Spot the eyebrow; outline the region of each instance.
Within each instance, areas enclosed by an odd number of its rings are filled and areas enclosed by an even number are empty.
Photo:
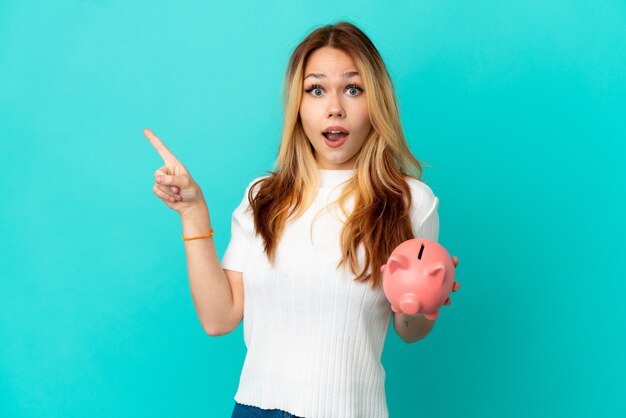
[[[348,72],[344,72],[341,76],[343,78],[350,78],[358,75],[360,74],[356,71],[346,71]],[[321,73],[310,73],[304,78],[305,80],[309,77],[312,77],[320,79],[326,78],[326,75],[325,75]]]

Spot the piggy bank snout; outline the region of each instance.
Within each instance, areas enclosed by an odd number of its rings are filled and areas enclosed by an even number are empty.
[[[419,304],[414,296],[410,295],[406,295],[400,300],[399,305],[400,308],[403,313],[413,315],[417,314],[420,308]]]

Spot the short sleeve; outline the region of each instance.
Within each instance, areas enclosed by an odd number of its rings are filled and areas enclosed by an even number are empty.
[[[411,219],[415,238],[421,238],[433,241],[438,242],[439,228],[439,219],[438,212],[439,200],[428,185],[416,180],[410,182],[412,194],[412,198]]]
[[[242,272],[244,264],[252,242],[254,227],[254,223],[248,199],[248,192],[256,179],[247,186],[243,197],[238,207],[233,211],[231,219],[231,238],[222,258],[221,264],[222,268],[230,270]]]

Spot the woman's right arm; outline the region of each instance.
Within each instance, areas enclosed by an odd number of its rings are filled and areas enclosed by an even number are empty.
[[[188,273],[194,306],[203,329],[210,335],[215,336],[227,334],[236,328],[243,318],[243,288],[242,273],[229,270],[223,270],[218,259],[213,237],[184,241],[188,267]],[[184,238],[207,234],[211,229],[209,212],[201,189],[184,166],[155,134],[149,129],[145,129],[144,134],[166,163],[154,173],[155,181],[153,192],[170,208],[176,211],[181,216]]]
[[[218,336],[227,334],[235,329],[241,321],[243,316],[243,288],[242,273],[223,269],[217,255],[213,237],[184,241],[187,263],[189,281],[194,305],[199,319],[206,333],[213,336]],[[190,208],[181,215],[184,237],[192,237],[208,233],[211,229],[210,217],[207,206],[203,204]]]

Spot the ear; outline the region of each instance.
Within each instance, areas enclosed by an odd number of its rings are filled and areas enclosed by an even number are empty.
[[[443,283],[445,276],[445,268],[443,264],[437,262],[433,264],[428,273],[428,274],[432,279],[435,283],[443,284]]]
[[[401,254],[392,254],[389,259],[387,265],[391,274],[392,274],[399,269],[408,269],[409,265],[409,261],[407,257]]]

